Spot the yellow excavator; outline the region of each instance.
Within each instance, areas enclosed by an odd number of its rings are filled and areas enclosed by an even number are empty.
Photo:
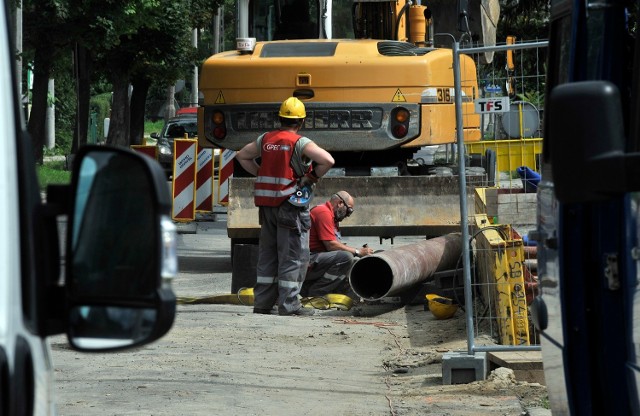
[[[423,4],[405,1],[301,0],[239,0],[237,4],[237,49],[213,55],[203,63],[199,87],[198,138],[200,146],[221,148],[228,152],[237,151],[262,133],[279,126],[277,112],[281,102],[292,95],[305,103],[307,117],[301,132],[333,155],[336,161],[334,168],[316,189],[317,202],[341,189],[349,190],[358,200],[358,211],[341,227],[344,235],[367,235],[385,237],[400,235],[438,236],[456,230],[460,222],[459,187],[455,144],[456,140],[455,95],[462,95],[464,140],[472,143],[481,139],[479,115],[474,112],[474,99],[479,95],[475,61],[469,56],[460,56],[461,90],[454,89],[451,42],[460,39],[471,42],[483,39],[485,44],[495,44],[495,28],[499,15],[498,1],[458,2],[463,8],[454,11],[456,2],[440,0]],[[259,230],[257,211],[253,204],[253,180],[236,164],[232,174],[220,180],[229,181],[228,232],[234,243],[257,240]],[[430,158],[420,153],[435,146],[443,148],[442,156]]]

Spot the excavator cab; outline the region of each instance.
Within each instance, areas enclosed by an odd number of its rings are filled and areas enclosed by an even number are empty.
[[[495,45],[495,32],[500,13],[499,0],[469,0],[454,2],[447,0],[430,0],[427,7],[420,2],[402,1],[362,0],[238,0],[238,35],[242,38],[254,38],[258,41],[267,41],[289,39],[372,39],[406,41],[420,47],[429,47],[436,46],[435,33],[448,34],[456,38],[462,33],[470,35],[466,39],[482,39],[485,45]],[[447,37],[441,37],[436,41],[441,46],[448,45]]]
[[[430,23],[431,11],[424,6],[392,1],[314,0],[249,0],[249,37],[255,37],[257,41],[264,41],[294,39],[373,39],[410,41],[417,44],[427,43],[431,40],[425,36]]]
[[[273,40],[292,39],[314,39],[318,37],[318,30],[317,19],[311,20],[311,15],[310,11],[312,5],[316,5],[316,1],[302,0],[294,0],[289,2],[285,2],[279,4],[280,8],[279,19],[277,19],[276,29],[273,36]]]
[[[320,4],[318,0],[251,0],[249,4],[249,33],[251,37],[255,37],[258,41],[284,40],[291,39],[318,39],[320,35]]]
[[[422,46],[431,43],[431,39],[427,36],[431,21],[431,12],[426,6],[418,5],[413,5],[409,2],[403,3],[392,1],[388,2],[380,1],[355,1],[352,7],[352,12],[354,35],[355,39],[374,39],[407,41]]]

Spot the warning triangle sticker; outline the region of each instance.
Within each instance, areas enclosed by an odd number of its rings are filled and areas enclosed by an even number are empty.
[[[398,88],[393,97],[392,102],[406,102],[406,100],[399,88]]]
[[[222,92],[223,91],[220,91],[215,101],[215,104],[225,104],[225,100],[223,95]]]

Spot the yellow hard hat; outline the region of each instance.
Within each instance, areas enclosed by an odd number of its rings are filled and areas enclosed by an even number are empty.
[[[429,309],[434,316],[438,319],[447,319],[452,317],[458,309],[458,305],[454,303],[452,299],[440,296],[436,294],[427,294],[426,297],[428,304]]]
[[[279,116],[284,118],[295,119],[302,119],[306,117],[306,113],[304,104],[296,97],[290,97],[283,102],[280,107]]]

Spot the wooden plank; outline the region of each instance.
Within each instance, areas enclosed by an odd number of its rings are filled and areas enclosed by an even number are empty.
[[[506,352],[487,352],[487,357],[489,364],[489,372],[499,367],[504,367],[513,370],[516,380],[545,385],[544,371],[543,370],[542,356],[540,351],[510,351]]]

